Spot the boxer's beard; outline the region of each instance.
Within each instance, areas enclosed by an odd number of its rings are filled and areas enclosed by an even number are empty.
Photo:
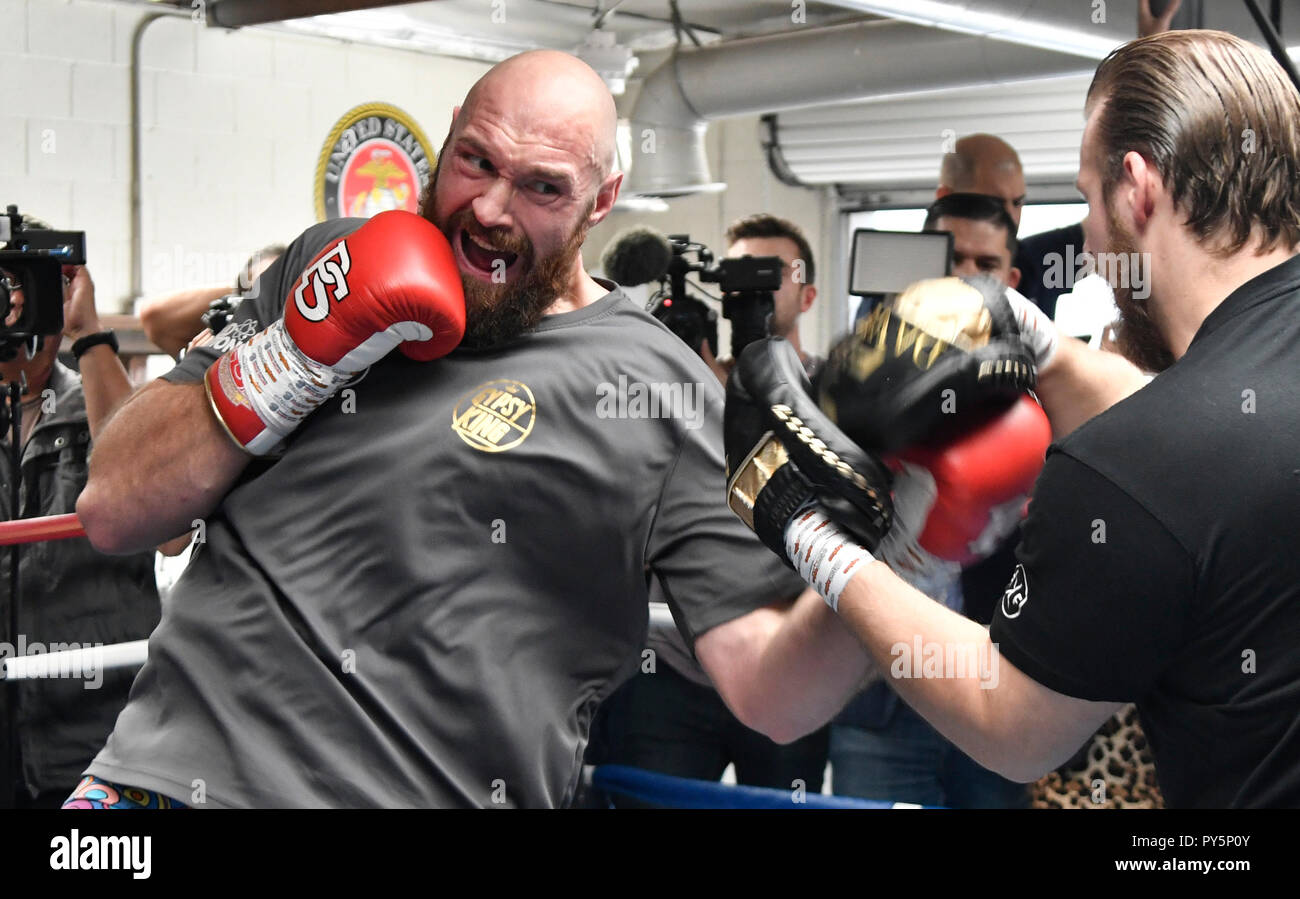
[[[1121,353],[1142,370],[1157,373],[1163,371],[1173,364],[1174,359],[1167,342],[1154,317],[1151,307],[1151,291],[1143,298],[1134,297],[1133,284],[1138,276],[1131,269],[1132,264],[1141,264],[1134,235],[1126,229],[1107,204],[1106,208],[1109,231],[1107,253],[1124,254],[1131,262],[1125,283],[1117,283],[1121,280],[1112,272],[1109,277],[1121,318],[1116,330],[1116,343]]]
[[[513,235],[505,228],[484,229],[479,225],[471,209],[463,209],[440,223],[434,213],[434,196],[442,155],[421,201],[421,214],[451,239],[460,227],[480,242],[519,255],[524,274],[511,283],[488,283],[460,273],[466,305],[466,334],[460,346],[477,349],[488,349],[508,344],[520,335],[535,329],[543,317],[546,309],[566,292],[573,266],[587,233],[586,214],[558,250],[540,259],[536,258],[533,245],[526,235]]]

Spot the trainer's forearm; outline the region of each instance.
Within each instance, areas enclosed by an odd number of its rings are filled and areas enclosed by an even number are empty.
[[[203,518],[215,508],[251,458],[232,442],[212,413],[202,384],[174,384],[159,380],[147,386],[128,400],[113,417],[92,450],[88,483],[77,501],[77,512],[92,544],[101,551],[116,554],[144,551],[190,530],[194,519]]]
[[[1076,731],[1057,728],[1050,703],[1057,697],[997,655],[986,628],[930,599],[900,579],[886,564],[871,564],[851,580],[840,597],[838,611],[845,624],[863,642],[884,677],[911,706],[948,739],[982,765],[1014,780],[1029,781],[1054,768],[1076,751],[1082,738]],[[1080,705],[1081,716],[1094,712],[1094,704],[1070,699]]]
[[[1085,422],[1136,391],[1147,383],[1148,377],[1126,359],[1118,354],[1093,349],[1077,339],[1063,336],[1050,363],[1039,370],[1036,392],[1051,423],[1054,439],[1060,439]]]

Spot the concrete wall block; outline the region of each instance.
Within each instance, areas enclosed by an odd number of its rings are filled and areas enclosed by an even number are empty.
[[[197,145],[193,135],[186,131],[161,127],[146,129],[142,136],[141,146],[142,160],[142,180],[151,190],[156,189],[170,193],[191,189],[196,184],[196,167]]]
[[[305,140],[325,141],[327,130],[317,136],[311,129],[310,120],[312,101],[312,91],[304,85],[279,83],[264,79],[234,78],[232,82],[234,93],[234,114],[235,132],[246,139],[269,141],[276,135],[288,135]]]
[[[111,241],[97,241],[94,251],[88,249],[89,263],[93,266],[91,272],[96,284],[96,305],[100,313],[131,313],[133,309],[133,299],[130,295],[130,241],[120,239]]]
[[[233,132],[235,125],[234,85],[231,79],[191,74],[169,73],[158,73],[155,84],[156,104],[155,115],[159,124],[200,134]]]
[[[241,202],[247,200],[257,203],[257,198],[272,190],[272,167],[270,142],[264,139],[248,139],[233,135],[212,135],[197,144],[196,159],[199,186],[220,185],[222,192],[232,194]]]
[[[6,179],[4,196],[0,203],[18,205],[20,212],[33,215],[56,227],[72,219],[72,193],[73,183],[69,180],[26,177],[28,178]]]
[[[31,118],[27,122],[28,172],[35,177],[58,179],[74,179],[79,183],[114,179],[115,174],[113,130],[111,126],[66,119]]]
[[[113,12],[107,5],[79,0],[43,0],[38,3],[28,4],[27,29],[27,51],[33,55],[55,57],[71,60],[108,63],[113,61]]]
[[[130,223],[129,184],[123,181],[76,184],[72,196],[72,215],[67,228],[87,231],[87,245],[106,245],[129,232]]]
[[[310,149],[297,140],[283,140],[277,138],[272,145],[272,166],[274,195],[282,207],[281,211],[289,221],[301,222],[300,230],[315,221],[314,204],[314,174],[316,159],[314,154],[319,152],[319,147]]]
[[[198,73],[207,75],[234,76],[253,78],[271,78],[273,74],[273,60],[274,38],[268,34],[249,30],[229,31],[222,29],[204,29],[196,33],[196,69]]]
[[[126,66],[79,62],[72,67],[72,91],[73,117],[79,120],[112,124],[127,124],[129,120],[129,105],[130,83],[129,70]]]
[[[142,278],[146,297],[190,288],[233,284],[240,268],[249,255],[240,245],[233,198],[211,190],[195,197],[194,204],[186,210],[180,210],[162,198],[150,203],[144,231],[144,255],[142,261]]]
[[[72,63],[69,59],[21,55],[11,52],[2,52],[9,48],[0,47],[0,106],[6,115],[21,116],[69,117],[72,113]]]
[[[4,0],[0,5],[0,35],[6,35],[6,51],[16,54],[24,52],[27,48],[27,7],[26,0]]]
[[[348,56],[343,45],[333,42],[276,34],[273,39],[273,79],[278,83],[293,83],[310,86],[313,90],[325,94],[338,91],[348,81]]]
[[[17,178],[27,176],[27,153],[26,122],[23,118],[9,117],[0,117],[0,176]],[[8,202],[0,199],[0,204]]]

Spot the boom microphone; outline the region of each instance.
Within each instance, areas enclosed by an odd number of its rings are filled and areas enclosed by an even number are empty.
[[[672,246],[664,235],[652,228],[637,225],[619,232],[606,247],[601,258],[601,264],[606,276],[621,286],[630,287],[660,280],[667,272],[673,256]]]

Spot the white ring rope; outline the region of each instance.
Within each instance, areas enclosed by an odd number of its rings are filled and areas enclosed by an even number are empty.
[[[96,645],[61,651],[30,654],[4,658],[0,663],[0,678],[7,680],[39,679],[55,677],[78,677],[117,668],[138,667],[147,660],[147,639],[118,644]]]

